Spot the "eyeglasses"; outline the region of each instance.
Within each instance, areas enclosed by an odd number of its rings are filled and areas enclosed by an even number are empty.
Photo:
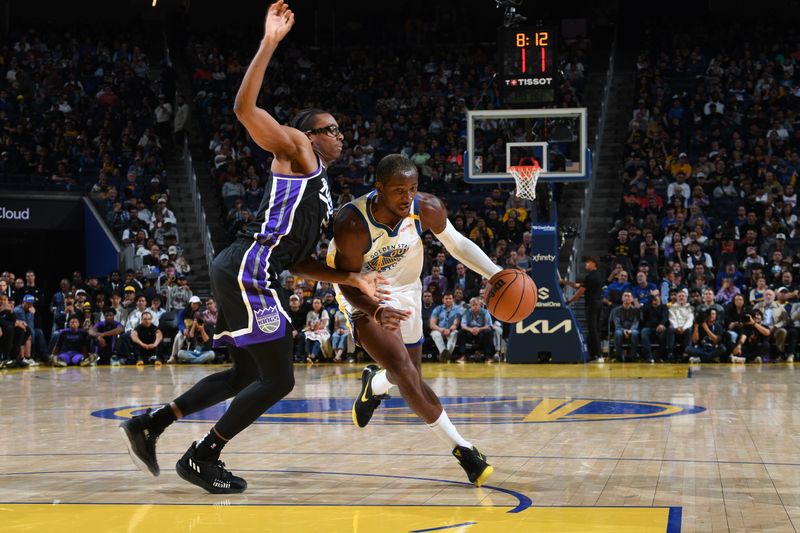
[[[330,125],[322,127],[308,130],[305,133],[318,134],[326,133],[332,137],[336,137],[340,135],[341,131],[337,125]]]

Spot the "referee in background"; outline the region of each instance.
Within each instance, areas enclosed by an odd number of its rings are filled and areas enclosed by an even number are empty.
[[[585,298],[586,314],[588,336],[588,344],[587,348],[591,359],[600,362],[604,361],[601,350],[600,333],[600,324],[603,287],[606,281],[598,270],[598,259],[594,257],[584,258],[586,274],[582,283],[564,280],[566,285],[577,289],[574,295],[567,301],[568,305],[574,303],[583,294]]]

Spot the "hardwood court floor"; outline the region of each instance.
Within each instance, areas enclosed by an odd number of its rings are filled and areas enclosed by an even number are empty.
[[[482,489],[472,488],[447,448],[396,397],[384,403],[369,426],[362,431],[351,424],[350,405],[359,387],[360,365],[297,367],[295,391],[227,446],[222,457],[230,469],[246,478],[250,486],[243,495],[213,496],[179,479],[172,466],[193,439],[201,437],[225,408],[222,404],[169,427],[158,443],[162,475],[154,479],[133,468],[117,430],[118,420],[169,399],[218,367],[207,367],[33,369],[0,371],[0,531],[159,532],[195,531],[358,532],[625,532],[796,531],[800,524],[800,415],[794,406],[800,399],[800,365],[539,365],[426,365],[423,371],[464,436],[486,453],[497,470]]]

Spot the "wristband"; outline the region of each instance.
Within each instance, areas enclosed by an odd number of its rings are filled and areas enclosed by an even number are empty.
[[[385,305],[379,305],[374,312],[372,316],[373,320],[374,320],[377,322],[379,322],[378,318],[377,320],[377,315],[379,311],[385,308]]]

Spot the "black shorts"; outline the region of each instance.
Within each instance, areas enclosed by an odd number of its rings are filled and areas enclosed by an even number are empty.
[[[269,249],[255,241],[248,241],[239,239],[218,254],[213,262],[211,274],[211,283],[213,294],[218,304],[218,319],[213,343],[215,347],[226,345],[238,347],[278,340],[286,336],[291,330],[291,322],[285,311],[288,306],[288,299],[277,278],[270,267],[267,256]]]

